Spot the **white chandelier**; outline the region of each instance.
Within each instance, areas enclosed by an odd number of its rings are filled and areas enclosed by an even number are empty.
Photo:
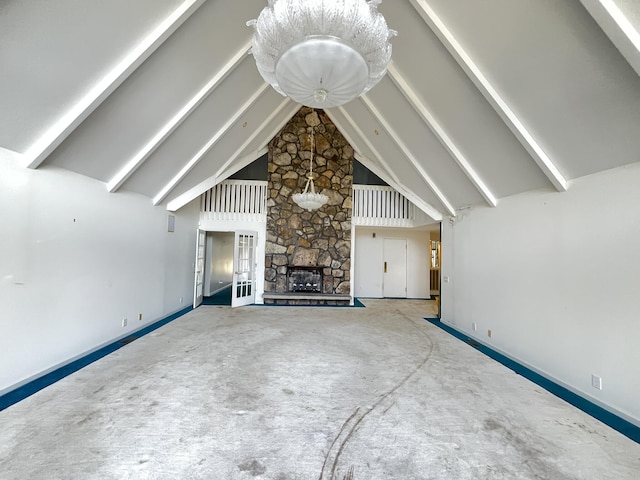
[[[276,91],[306,106],[317,108],[329,108],[345,104],[370,90],[385,74],[391,58],[392,47],[389,39],[398,33],[388,28],[385,19],[376,8],[383,0],[268,0],[268,6],[262,10],[257,20],[252,20],[246,24],[254,27],[252,51],[260,74]]]
[[[303,193],[299,193],[292,195],[292,200],[300,207],[309,211],[316,210],[328,202],[328,196],[320,193],[316,193],[313,178],[313,160],[315,147],[314,136],[314,131],[312,126],[311,137],[311,149],[309,173],[307,177],[307,181]]]

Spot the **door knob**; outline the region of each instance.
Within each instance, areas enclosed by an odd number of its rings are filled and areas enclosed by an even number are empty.
[[[387,273],[387,263],[385,260],[384,265],[384,273]]]

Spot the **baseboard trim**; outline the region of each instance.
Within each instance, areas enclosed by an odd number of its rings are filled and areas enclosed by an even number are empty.
[[[438,318],[424,318],[429,322],[464,342],[469,344],[484,354],[531,381],[558,397],[621,433],[636,442],[640,444],[640,427],[631,422],[561,385],[526,366],[487,346],[476,339],[467,335],[444,323]]]
[[[88,352],[75,359],[55,368],[48,372],[34,378],[1,395],[0,396],[0,411],[1,411],[15,404],[88,365],[100,359],[139,338],[165,325],[191,311],[194,307],[190,306],[154,322],[151,324],[134,331],[103,346]]]

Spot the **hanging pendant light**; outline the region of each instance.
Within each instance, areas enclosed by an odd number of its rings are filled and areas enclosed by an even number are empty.
[[[297,205],[304,209],[311,211],[316,210],[324,205],[328,200],[328,196],[320,193],[316,193],[313,177],[313,164],[315,145],[314,130],[312,126],[311,135],[311,150],[309,172],[305,187],[302,193],[293,194],[292,199]]]
[[[252,51],[260,74],[276,91],[306,106],[317,108],[329,108],[345,104],[365,93],[378,83],[385,74],[391,59],[392,47],[389,39],[398,33],[388,28],[384,18],[376,8],[383,0],[268,0],[268,6],[263,9],[258,18],[246,23],[254,28]]]

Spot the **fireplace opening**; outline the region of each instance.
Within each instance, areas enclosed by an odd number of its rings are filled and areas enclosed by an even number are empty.
[[[322,293],[322,267],[294,266],[290,266],[288,269],[288,288],[290,292],[307,292]]]

